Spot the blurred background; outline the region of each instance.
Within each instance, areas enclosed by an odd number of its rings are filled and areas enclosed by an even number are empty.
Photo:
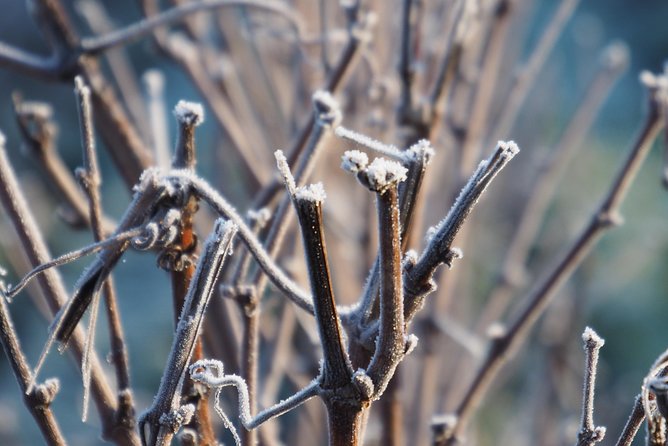
[[[580,333],[590,325],[607,341],[601,353],[595,416],[596,423],[608,427],[608,443],[616,440],[651,363],[668,345],[667,304],[668,231],[668,192],[662,187],[663,149],[660,137],[621,210],[626,224],[609,232],[564,288],[530,336],[530,342],[501,374],[469,433],[470,444],[573,444],[578,430],[584,357]],[[631,58],[627,69],[615,84],[573,160],[569,163],[526,266],[531,278],[539,275],[582,229],[601,200],[643,120],[647,98],[638,78],[641,71],[661,72],[668,57],[668,3],[661,0],[585,0],[578,6],[541,70],[510,135],[523,151],[504,172],[474,213],[470,230],[474,235],[464,246],[465,257],[448,274],[458,274],[451,301],[446,306],[450,329],[473,326],[499,272],[520,206],[530,192],[542,158],[557,144],[598,69],[602,49],[614,41],[625,41]],[[90,233],[73,229],[58,216],[59,201],[33,160],[21,153],[22,142],[13,111],[11,95],[19,91],[24,99],[52,104],[58,129],[57,148],[71,170],[81,165],[81,146],[72,84],[40,80],[0,67],[0,130],[6,134],[8,153],[53,255],[90,243]],[[138,411],[150,405],[164,366],[173,328],[169,283],[151,255],[128,253],[116,271],[116,285],[129,348],[132,375]],[[79,376],[68,355],[51,354],[40,376],[60,378],[62,387],[53,407],[71,445],[90,445],[98,441],[100,428],[96,415],[81,424],[81,391]],[[497,92],[504,93],[520,65],[531,53],[558,6],[558,1],[524,0],[515,14],[498,74]],[[239,160],[225,152],[226,139],[206,108],[207,120],[198,130],[199,173],[218,187],[240,210],[246,210],[250,192],[239,184]],[[4,355],[0,359],[0,444],[40,444],[42,440],[22,401]],[[181,69],[158,52],[148,37],[124,48],[132,70],[138,76],[153,68],[162,71],[165,81],[165,102],[170,109],[179,99],[204,100]],[[0,41],[41,55],[50,52],[22,0],[0,0]],[[11,304],[12,317],[28,359],[34,364],[46,339],[48,320],[25,292]],[[274,148],[285,148],[308,112],[308,97],[323,75],[315,67],[316,52],[308,53],[297,60],[313,78],[300,90],[296,87],[286,126],[276,136],[265,160],[270,165]],[[118,220],[131,197],[105,151],[100,149],[105,212]],[[329,198],[327,205],[335,226],[349,217],[354,223],[365,215],[335,208],[346,204],[349,189],[362,196],[360,188],[346,186],[336,193],[337,181],[352,182],[342,174],[322,173]],[[15,284],[22,261],[16,250],[13,231],[2,216],[0,264],[9,271],[5,281]],[[129,24],[142,18],[136,1],[95,1],[106,9],[112,27]],[[423,226],[435,225],[448,209],[455,190],[435,188]],[[432,169],[442,168],[443,175],[451,173],[452,139],[446,135],[433,142],[437,159]],[[464,347],[444,336],[454,346],[441,348],[443,364],[459,359],[472,363],[459,372],[467,376],[476,370]],[[378,68],[380,77],[394,77],[399,44],[395,35],[381,48],[390,55]],[[351,279],[344,267],[332,271],[335,279],[353,280],[347,299],[351,302],[363,284],[364,268]],[[82,260],[60,268],[70,289],[89,260]],[[399,6],[379,3],[380,26],[399,26],[392,14]],[[331,253],[342,263],[348,258],[364,263],[367,255],[349,252],[350,243]],[[66,1],[81,36],[93,34],[89,23]],[[270,57],[275,66],[295,64],[295,55],[285,50]],[[452,1],[423,0],[426,11],[446,10]],[[345,109],[365,100],[347,90],[340,96]],[[98,328],[98,351],[102,357],[108,350],[107,331]],[[337,2],[330,2],[330,25],[342,24]],[[364,121],[343,117],[344,125],[363,132]],[[420,362],[407,366],[405,381],[420,374]],[[380,120],[393,121],[394,108],[380,109]],[[380,132],[385,143],[401,144],[396,134]],[[307,1],[295,1],[295,9],[308,12],[314,7]],[[377,444],[378,433],[369,427],[369,444]],[[444,396],[435,409],[447,409],[451,400]],[[171,142],[176,134],[176,125],[168,115]],[[493,113],[503,113],[503,104],[493,101]],[[336,165],[341,149],[326,158]],[[378,36],[392,36],[391,30],[379,28]],[[318,25],[308,22],[309,31],[318,33]],[[446,382],[439,390],[455,394]],[[417,62],[418,74],[430,68]],[[227,63],[242,63],[232,57]],[[424,433],[428,419],[422,419]]]

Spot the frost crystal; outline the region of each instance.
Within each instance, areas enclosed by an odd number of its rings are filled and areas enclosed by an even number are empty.
[[[414,160],[419,158],[423,158],[425,163],[429,163],[435,152],[429,140],[425,139],[421,139],[416,143],[411,146],[405,153],[407,157],[409,157]]]
[[[582,335],[583,341],[587,344],[592,343],[599,347],[603,346],[605,342],[591,327],[586,327]]]
[[[338,103],[334,97],[329,92],[322,90],[317,90],[312,97],[313,104],[317,114],[318,119],[325,124],[335,127],[339,125],[342,119],[342,113]]]
[[[180,100],[174,108],[174,115],[179,122],[183,124],[198,126],[204,121],[204,110],[202,104]]]
[[[53,109],[51,105],[47,103],[34,101],[27,101],[20,104],[18,109],[18,113],[22,115],[29,115],[37,118],[44,119],[50,119],[53,115]]]
[[[277,163],[277,167],[281,175],[288,190],[291,195],[295,193],[296,187],[295,181],[290,170],[287,160],[284,154],[281,150],[276,150],[274,153],[275,158]]]
[[[376,152],[380,154],[402,160],[404,159],[404,154],[397,147],[383,143],[365,135],[346,128],[342,126],[340,126],[335,129],[336,136],[353,142]]]
[[[345,170],[352,173],[356,173],[364,169],[368,164],[368,158],[367,154],[358,150],[349,150],[351,151],[346,151],[342,157],[342,162],[341,167]]]
[[[295,199],[316,202],[321,203],[326,199],[326,194],[322,183],[316,183],[312,184],[298,188],[295,193]]]
[[[389,185],[403,181],[406,179],[407,169],[403,167],[400,163],[381,158],[376,158],[366,169],[367,176],[370,187],[377,191],[381,192],[386,189]]]
[[[498,141],[497,146],[502,149],[501,155],[505,157],[509,160],[513,158],[520,150],[516,143],[513,141]]]

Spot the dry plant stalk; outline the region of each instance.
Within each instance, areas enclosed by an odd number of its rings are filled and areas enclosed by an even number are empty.
[[[619,208],[668,115],[668,73],[640,76],[650,95],[646,122],[603,200],[580,235],[525,295],[523,308],[505,323],[500,322],[520,281],[532,246],[567,163],[586,135],[600,107],[628,60],[624,45],[616,43],[606,48],[601,66],[543,173],[536,175],[535,192],[515,216],[518,227],[487,303],[473,327],[454,327],[455,321],[433,311],[452,298],[455,286],[438,287],[441,266],[453,267],[474,242],[473,209],[520,149],[513,141],[499,141],[487,158],[480,156],[494,137],[508,138],[547,59],[579,1],[562,0],[539,40],[505,92],[499,92],[500,73],[510,68],[503,53],[513,45],[513,21],[522,4],[515,0],[431,2],[396,0],[400,20],[389,17],[382,2],[343,0],[338,4],[247,0],[176,1],[164,11],[156,0],[140,0],[143,20],[116,29],[101,1],[91,0],[76,7],[96,36],[82,37],[63,0],[31,0],[31,13],[52,53],[43,57],[0,42],[0,67],[31,77],[74,84],[84,165],[72,173],[57,150],[57,113],[52,105],[12,96],[20,136],[60,199],[62,217],[71,227],[91,230],[93,242],[52,259],[5,151],[17,145],[0,134],[0,202],[31,265],[16,284],[0,286],[0,339],[31,415],[48,445],[68,444],[51,405],[59,390],[58,379],[38,380],[53,343],[62,351],[69,348],[82,368],[84,421],[92,397],[102,424],[102,439],[119,445],[218,444],[223,425],[237,445],[313,444],[326,436],[331,446],[358,446],[381,430],[383,445],[424,443],[429,431],[403,412],[412,404],[422,413],[437,413],[447,400],[438,390],[462,385],[465,391],[455,405],[434,416],[431,428],[433,446],[462,444],[473,415],[503,367],[523,344],[552,299],[607,230],[621,223]],[[149,251],[170,277],[175,328],[163,374],[150,407],[137,407],[128,356],[133,344],[125,332],[119,302],[133,297],[118,295],[111,276],[127,250]],[[147,101],[137,97],[142,87],[123,48],[138,39],[150,39],[159,56],[185,73],[204,101],[176,103],[177,142],[169,162],[164,74],[155,68],[142,76]],[[668,361],[664,353],[650,370],[618,445],[630,445],[646,418],[648,445],[667,445]],[[16,297],[36,279],[53,318],[43,350],[33,369],[22,349],[6,302]],[[607,430],[594,424],[594,385],[602,339],[589,327],[583,334],[586,356],[581,425],[575,444],[591,446],[601,441]],[[99,136],[132,197],[118,223],[105,214],[95,134]],[[207,109],[220,136],[215,145],[234,174],[206,180],[209,151],[195,140]],[[437,344],[448,334],[482,356],[474,368],[455,354],[438,381],[435,376]],[[98,361],[94,340],[100,303],[107,315],[115,389]],[[57,267],[91,254],[95,256],[68,294]],[[446,144],[451,146],[455,161],[447,175],[432,160]],[[356,190],[339,170],[322,168],[340,157],[342,167],[372,194]],[[514,198],[501,189],[486,206],[505,211]],[[454,197],[448,212],[432,201],[433,192]],[[238,412],[226,408],[225,387],[235,387]],[[294,410],[298,426],[267,422]],[[354,249],[368,254],[369,262],[340,258]],[[238,207],[226,196],[243,189],[247,204]],[[424,337],[430,354],[408,354],[422,347],[413,331]],[[494,322],[485,354],[480,332]],[[349,283],[367,280],[354,301]],[[422,227],[437,214],[445,217],[428,229]],[[411,389],[417,389],[417,401],[403,401]],[[220,422],[210,415],[210,391]],[[321,399],[325,414],[306,401]],[[375,217],[362,218],[374,200]],[[88,330],[78,327],[89,311]],[[411,372],[422,366],[422,382]],[[437,36],[429,20],[439,23]]]

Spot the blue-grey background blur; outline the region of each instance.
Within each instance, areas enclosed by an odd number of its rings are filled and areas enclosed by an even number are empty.
[[[521,147],[548,147],[557,140],[594,70],[599,50],[613,39],[623,39],[631,49],[631,66],[606,102],[576,161],[569,168],[543,232],[546,247],[557,251],[581,228],[602,196],[639,125],[644,111],[644,93],[638,81],[639,70],[661,71],[663,59],[668,59],[668,3],[661,0],[583,0],[552,55],[528,101],[528,112],[521,116],[516,140]],[[655,357],[668,346],[668,326],[665,322],[668,311],[668,229],[668,192],[661,188],[661,147],[657,144],[622,209],[626,224],[608,234],[576,275],[563,297],[583,300],[581,319],[606,339],[599,376],[596,422],[608,426],[608,436],[617,437],[645,374]],[[20,153],[21,143],[12,112],[10,94],[19,90],[26,99],[52,102],[60,131],[57,144],[67,164],[73,168],[81,164],[77,114],[71,86],[37,80],[0,68],[0,128],[7,136],[7,147],[34,212],[54,255],[89,242],[90,235],[73,231],[58,219],[52,194],[31,161]],[[118,268],[117,281],[122,315],[129,342],[133,382],[139,390],[135,396],[140,411],[149,403],[163,368],[171,339],[172,321],[168,282],[147,255],[129,254]],[[521,424],[529,408],[516,406],[527,399],[520,390],[533,375],[542,376],[554,363],[548,358],[543,326],[538,328],[530,346],[514,364],[524,364],[527,370],[508,382],[503,391],[495,391],[481,419],[479,444],[500,444],[509,421],[530,435],[534,427]],[[51,355],[41,377],[58,376],[63,386],[53,406],[68,440],[74,445],[89,445],[100,433],[96,414],[86,424],[80,423],[82,386],[69,356]],[[23,403],[4,355],[0,359],[0,444],[41,444],[41,438]],[[47,51],[21,0],[0,0],[0,40],[43,55]],[[157,67],[164,71],[167,81],[167,104],[174,104],[180,99],[201,100],[190,84],[174,66],[157,57],[146,41],[129,46],[129,55],[138,74]],[[25,293],[11,305],[14,322],[30,362],[35,362],[46,336],[46,323]],[[130,198],[106,155],[101,153],[104,203],[108,213],[118,217]],[[531,49],[558,1],[536,0],[526,14],[527,28],[517,30],[525,51]],[[476,252],[467,252],[467,260],[490,272],[499,267],[489,259],[500,260],[504,241],[490,234]],[[140,18],[135,1],[105,1],[116,22],[126,24]],[[550,422],[570,436],[581,409],[569,401],[558,418]],[[557,391],[566,394],[580,391],[581,362],[571,362],[565,367],[572,372],[572,382]],[[62,268],[70,288],[84,265],[85,260]],[[216,133],[206,123],[198,134],[199,147],[207,147]],[[212,155],[202,152],[200,163],[203,176],[212,176]],[[568,341],[579,348],[583,324],[574,328]],[[100,328],[98,346],[102,355],[108,350],[105,331]],[[222,192],[238,205],[244,195],[233,189]],[[14,236],[3,221],[1,238]],[[524,173],[510,169],[503,173],[514,179]],[[1,252],[0,264],[8,265],[7,256],[18,254]],[[15,282],[16,276],[10,271],[7,281]],[[559,314],[560,304],[550,314]],[[563,437],[570,444],[574,437]]]

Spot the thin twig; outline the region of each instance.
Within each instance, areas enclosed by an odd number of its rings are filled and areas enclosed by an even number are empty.
[[[98,166],[93,131],[92,110],[90,89],[84,84],[81,77],[75,77],[75,91],[79,114],[83,150],[84,168],[77,172],[82,187],[88,198],[89,208],[89,217],[95,241],[100,242],[104,237],[101,203],[99,189],[101,178]],[[130,427],[134,429],[134,410],[130,388],[130,377],[128,357],[114,286],[110,275],[103,284],[112,354],[112,361],[115,368],[118,390],[119,418]],[[82,366],[82,372],[84,383],[84,407],[86,407],[90,376],[90,365],[89,361],[94,342],[97,308],[97,302],[92,306],[88,332],[89,339]],[[84,410],[84,418],[88,411]]]
[[[624,44],[614,42],[603,51],[600,69],[592,81],[583,98],[581,103],[560,139],[549,155],[545,165],[533,186],[511,240],[502,266],[502,270],[482,312],[477,323],[478,328],[482,330],[503,314],[514,290],[524,283],[526,264],[530,249],[543,222],[549,205],[558,189],[557,185],[565,169],[582,142],[593,122],[603,101],[608,97],[609,91],[628,64],[628,50]]]
[[[342,339],[342,329],[337,311],[332,287],[324,236],[324,229],[322,225],[322,204],[324,200],[324,191],[321,184],[316,184],[294,189],[294,179],[288,178],[286,182],[296,210],[302,234],[311,287],[314,298],[314,307],[324,358],[322,370],[322,386],[326,389],[334,389],[342,387],[350,383],[353,372],[349,357]],[[281,170],[285,174],[289,172]]]
[[[59,387],[57,379],[49,379],[33,388],[32,392],[25,394],[31,380],[31,371],[21,347],[10,317],[9,310],[6,304],[4,293],[0,291],[0,340],[10,365],[24,397],[24,403],[30,412],[39,428],[47,444],[53,446],[63,446],[67,444],[50,406],[56,395]]]
[[[405,314],[406,322],[410,322],[421,307],[427,295],[435,289],[435,285],[432,280],[433,273],[442,263],[451,266],[454,259],[461,257],[461,252],[457,249],[452,247],[453,240],[461,229],[466,219],[484,191],[493,179],[520,150],[514,142],[499,142],[495,151],[489,158],[481,163],[459,195],[446,217],[435,227],[430,232],[428,236],[428,244],[419,258],[414,254],[406,259],[403,274],[404,278]]]
[[[262,411],[257,416],[252,417],[248,408],[248,392],[245,381],[237,375],[225,375],[222,362],[215,360],[202,360],[190,366],[190,378],[195,381],[219,389],[226,386],[236,386],[239,392],[239,413],[242,423],[246,429],[254,429],[266,422],[291,410],[318,394],[320,390],[320,383],[317,379],[312,381],[309,385],[290,397]],[[216,410],[225,421],[227,418],[217,405]]]
[[[593,422],[595,385],[599,352],[600,348],[604,345],[604,340],[597,335],[591,328],[587,327],[582,336],[584,343],[584,347],[586,354],[585,381],[584,380],[581,428],[577,437],[577,446],[593,446],[597,443],[603,440],[606,431],[605,427],[596,427]]]
[[[31,213],[8,161],[4,145],[4,136],[0,134],[0,200],[14,227],[31,264],[37,266],[49,262],[50,256],[45,243]],[[139,445],[139,439],[134,431],[117,423],[115,398],[105,377],[97,357],[93,356],[91,362],[91,392],[96,403],[103,427],[102,436],[124,444]],[[51,269],[46,271],[40,277],[39,282],[51,312],[55,315],[67,301],[67,295],[61,276]],[[73,352],[78,361],[82,360],[84,348],[83,330],[75,330],[72,337]]]
[[[539,41],[523,67],[514,77],[512,85],[507,91],[506,98],[502,101],[504,105],[500,113],[496,124],[491,126],[492,131],[487,134],[487,141],[499,138],[507,138],[512,129],[521,108],[530,90],[538,78],[539,73],[567,23],[581,0],[562,0],[557,10],[552,17],[549,23],[544,29]]]
[[[283,2],[272,0],[204,0],[196,3],[188,3],[178,6],[129,26],[102,36],[89,37],[81,40],[80,49],[82,53],[90,55],[99,53],[119,45],[123,45],[153,33],[155,29],[181,21],[191,14],[224,7],[235,6],[246,6],[269,11],[280,15],[287,19],[299,36],[303,33],[300,31],[304,28],[298,15]]]
[[[636,398],[634,403],[633,408],[616,444],[616,446],[631,446],[631,445],[645,418],[645,413],[642,401],[642,397],[639,393]]]
[[[559,287],[566,281],[599,239],[603,232],[620,223],[619,208],[633,181],[653,142],[663,125],[660,112],[661,102],[666,100],[660,85],[653,85],[654,76],[648,74],[643,76],[643,80],[650,86],[649,112],[645,123],[628,156],[614,180],[603,202],[593,215],[589,223],[564,256],[525,298],[526,306],[508,325],[507,329],[492,341],[487,355],[455,411],[456,424],[450,431],[450,435],[437,445],[453,445],[461,435],[474,411],[495,377],[517,348],[526,338],[530,329],[544,311]]]

